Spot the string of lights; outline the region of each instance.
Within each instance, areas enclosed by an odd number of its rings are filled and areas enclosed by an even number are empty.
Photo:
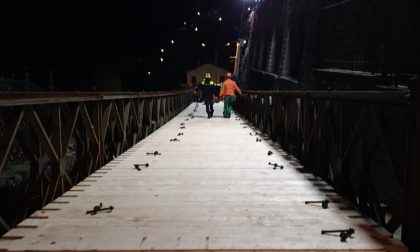
[[[234,53],[232,45],[236,45],[236,41],[233,37],[234,35],[227,40],[222,41],[219,39],[209,38],[206,34],[209,30],[217,36],[223,30],[230,30],[239,32],[240,28],[236,27],[234,23],[229,23],[225,17],[230,15],[224,13],[219,9],[200,7],[195,8],[190,8],[187,15],[182,23],[175,28],[177,32],[172,34],[172,38],[167,43],[161,44],[160,52],[158,61],[162,64],[170,67],[171,58],[175,55],[178,57],[184,52],[184,54],[195,54],[190,52],[194,49],[197,59],[201,53],[214,54],[217,60],[217,54],[224,48],[232,54]],[[260,2],[257,0],[242,0],[242,20],[244,13],[249,14],[255,5]],[[151,69],[146,70],[147,75],[151,76]],[[185,50],[186,46],[190,48],[190,50]],[[205,51],[199,51],[200,48]]]

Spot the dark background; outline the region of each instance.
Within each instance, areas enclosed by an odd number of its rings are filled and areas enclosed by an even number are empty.
[[[199,64],[214,63],[214,50],[218,52],[219,65],[233,71],[233,65],[228,58],[235,53],[234,46],[226,47],[226,43],[237,39],[241,13],[244,8],[256,3],[248,0],[244,6],[242,0],[194,0],[172,1],[167,0],[139,1],[100,1],[73,0],[69,1],[1,1],[0,6],[0,30],[1,34],[0,61],[0,73],[4,78],[17,79],[25,79],[25,74],[34,83],[43,89],[66,90],[93,90],[92,75],[96,73],[119,73],[122,83],[122,89],[132,91],[174,89],[184,82],[186,72]],[[194,32],[195,25],[199,28],[199,32]],[[161,47],[165,49],[163,56],[160,51]],[[171,38],[176,42],[173,46],[170,42]],[[206,48],[201,47],[202,42],[206,43]],[[164,57],[164,63],[160,62],[160,57]],[[223,18],[222,22],[217,21],[219,17]],[[197,17],[197,11],[202,13]]]

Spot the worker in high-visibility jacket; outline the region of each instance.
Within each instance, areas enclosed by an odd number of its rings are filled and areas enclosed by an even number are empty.
[[[227,78],[223,83],[220,91],[220,95],[219,95],[223,100],[224,98],[224,109],[223,114],[224,118],[230,118],[231,116],[233,102],[234,102],[236,98],[235,94],[237,93],[240,95],[242,95],[241,89],[237,86],[236,82],[232,80],[232,75],[231,73],[227,73]]]
[[[207,74],[206,72],[204,80],[202,81],[201,85],[198,86],[198,91],[199,89],[202,93],[202,97],[205,103],[206,107],[206,111],[209,119],[213,116],[214,110],[213,106],[214,100],[216,96],[216,83],[211,80],[211,76],[208,72]]]

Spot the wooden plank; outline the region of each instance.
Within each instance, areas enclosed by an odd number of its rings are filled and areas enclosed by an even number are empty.
[[[194,120],[186,121],[187,115],[194,109],[193,105],[138,144],[79,184],[42,210],[35,212],[31,218],[24,221],[19,225],[38,227],[21,232],[15,230],[7,235],[23,237],[0,247],[9,251],[86,251],[90,250],[103,251],[206,251],[210,250],[225,251],[335,251],[406,252],[407,250],[400,242],[390,238],[390,234],[371,220],[352,216],[360,216],[345,200],[335,194],[326,183],[312,175],[300,172],[301,165],[270,141],[257,142],[249,133],[252,129],[244,129],[239,121],[221,118],[222,104],[217,104],[215,118],[208,120],[205,116],[204,106],[200,106]],[[357,230],[353,238],[344,243],[336,235],[321,235],[321,230],[351,228]],[[86,216],[86,212],[101,202],[105,207],[112,205],[115,209],[109,213],[100,213]],[[327,198],[331,201],[328,209],[324,209],[319,205],[304,205],[305,200],[322,200]],[[138,171],[134,169],[134,163],[141,164],[149,163],[149,167]],[[284,169],[274,169],[267,162],[276,162],[283,165]],[[147,152],[160,151],[161,156],[147,156]],[[186,123],[186,130],[179,129],[181,123]],[[272,150],[275,154],[268,157],[267,150]],[[176,137],[182,142],[169,142]],[[341,208],[351,208],[344,212]],[[177,137],[181,130],[184,134]]]

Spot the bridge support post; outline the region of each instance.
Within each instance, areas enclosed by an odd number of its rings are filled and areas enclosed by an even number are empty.
[[[409,140],[409,162],[405,180],[404,215],[402,239],[408,246],[411,252],[420,251],[420,234],[419,230],[420,226],[420,85],[420,78],[415,81],[414,80],[411,87],[412,93],[412,113],[410,123],[409,135],[411,136]]]

